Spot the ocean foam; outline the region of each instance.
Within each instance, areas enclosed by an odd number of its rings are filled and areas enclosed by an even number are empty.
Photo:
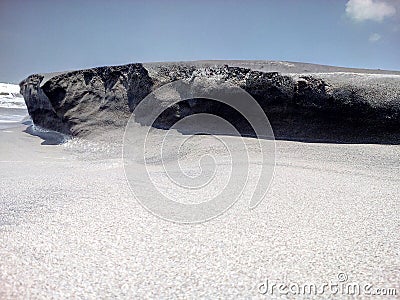
[[[15,84],[1,83],[0,84],[0,107],[5,108],[9,108],[26,109],[25,101],[24,100],[22,96],[19,92],[20,90],[19,86]]]

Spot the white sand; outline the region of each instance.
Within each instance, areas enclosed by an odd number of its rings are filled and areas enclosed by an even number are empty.
[[[277,164],[275,177],[266,200],[255,210],[249,212],[243,200],[222,216],[209,222],[197,225],[180,225],[161,220],[149,213],[133,199],[125,179],[119,154],[90,160],[90,149],[64,146],[41,145],[42,140],[23,132],[24,127],[14,127],[0,132],[0,298],[55,298],[78,297],[88,299],[117,297],[230,298],[265,298],[257,292],[257,286],[267,278],[279,282],[318,283],[337,279],[338,272],[347,273],[350,282],[369,283],[382,288],[395,287],[400,294],[400,201],[400,146],[378,145],[313,144],[277,141]]]

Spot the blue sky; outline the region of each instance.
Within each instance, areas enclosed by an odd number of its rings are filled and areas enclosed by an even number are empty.
[[[32,73],[59,71],[105,65],[123,64],[133,62],[197,60],[204,59],[223,59],[276,60],[297,61],[351,67],[400,70],[400,0],[310,0],[230,1],[136,1],[32,1],[0,0],[0,32],[1,38],[0,67],[0,82],[18,82]]]

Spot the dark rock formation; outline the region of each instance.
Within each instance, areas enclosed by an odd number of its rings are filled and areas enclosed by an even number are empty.
[[[76,135],[84,135],[90,132],[92,128],[120,127],[125,125],[130,112],[137,103],[150,93],[153,83],[146,70],[141,64],[134,64],[124,66],[96,68],[65,73],[54,77],[44,83],[42,75],[32,75],[19,84],[33,122],[37,125],[64,133]]]
[[[280,73],[272,70],[260,71],[260,67],[255,69],[208,63],[133,64],[110,67],[103,67],[57,74],[53,76],[45,75],[31,75],[19,84],[33,122],[37,125],[50,129],[77,136],[87,136],[93,133],[124,127],[134,108],[145,96],[160,86],[180,79],[199,78],[213,78],[238,85],[249,93],[257,100],[268,116],[277,138],[283,138],[301,140],[321,140],[337,142],[376,142],[399,143],[400,109],[400,76],[396,74],[375,75],[366,73],[335,72],[330,66],[327,72],[307,73]],[[166,110],[157,125],[166,128],[181,118],[194,113],[205,112],[217,114],[232,121],[244,133],[251,134],[251,129],[234,111],[218,102],[205,99],[195,99],[191,101],[184,101]]]

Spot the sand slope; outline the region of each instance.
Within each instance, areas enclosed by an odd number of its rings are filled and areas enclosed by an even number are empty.
[[[400,183],[399,145],[313,144],[283,141],[277,141],[277,162],[275,178],[266,199],[256,210],[247,211],[247,203],[241,201],[224,215],[210,222],[189,226],[175,224],[161,220],[147,212],[132,197],[125,180],[118,150],[111,151],[98,145],[75,141],[62,145],[41,145],[43,140],[23,132],[24,126],[0,131],[1,175],[0,190],[0,298],[54,298],[77,297],[88,298],[109,297],[187,297],[228,298],[259,297],[257,286],[267,278],[276,282],[310,282],[335,281],[339,272],[347,273],[350,282],[368,282],[378,287],[396,287],[399,292],[400,239],[398,234],[400,227],[398,198]],[[96,159],[89,153],[98,153]]]

